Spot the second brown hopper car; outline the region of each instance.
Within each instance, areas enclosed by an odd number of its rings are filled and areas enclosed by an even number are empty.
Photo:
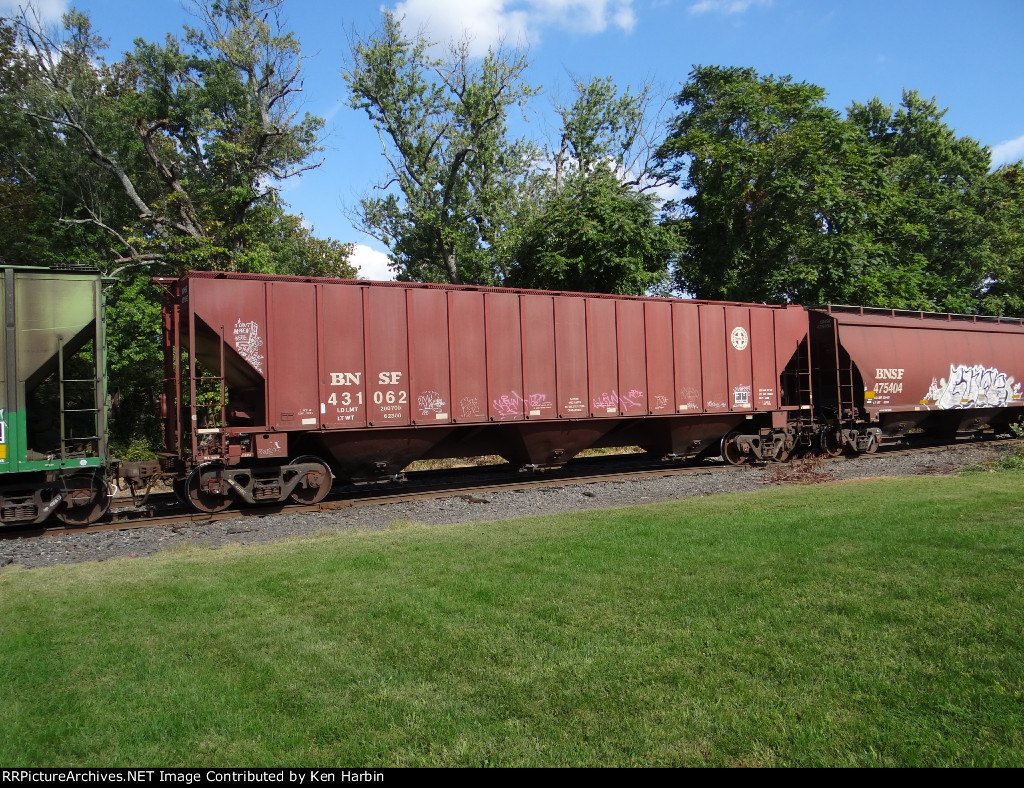
[[[164,312],[166,451],[163,464],[178,474],[183,493],[199,510],[214,511],[235,502],[318,501],[329,491],[332,476],[360,482],[392,476],[417,459],[497,454],[522,467],[557,467],[589,447],[637,445],[665,457],[684,458],[711,452],[736,463],[748,455],[781,460],[813,429],[807,312],[803,308],[470,287],[192,272],[182,278],[156,280],[166,291]]]
[[[984,432],[1008,432],[1010,424],[1020,421],[1024,405],[1021,387],[1024,380],[1024,325],[1020,319],[916,312],[856,307],[830,307],[808,310],[813,367],[814,411],[819,422],[828,426],[821,432],[827,452],[834,454],[844,449],[873,452],[881,444],[916,432],[943,441],[970,438]]]

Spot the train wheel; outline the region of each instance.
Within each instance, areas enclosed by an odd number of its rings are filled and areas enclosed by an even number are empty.
[[[864,451],[869,454],[873,454],[877,452],[879,448],[879,442],[876,435],[872,434],[866,447]]]
[[[726,463],[732,465],[738,465],[744,462],[745,457],[740,450],[737,441],[740,433],[732,432],[723,437],[721,443],[721,455]]]
[[[229,494],[225,495],[220,494],[220,480],[214,469],[208,466],[199,466],[190,473],[185,483],[185,491],[190,505],[200,512],[209,513],[217,513],[230,507],[234,503],[233,496]]]
[[[291,494],[290,499],[297,503],[309,505],[322,501],[330,491],[333,479],[331,472],[325,463],[315,456],[309,455],[299,457],[292,461],[290,465],[306,464],[319,466],[317,469],[311,469],[306,471]]]
[[[65,524],[75,526],[89,525],[100,519],[108,510],[110,503],[109,489],[105,481],[98,476],[81,474],[73,476],[65,480],[66,495],[55,513],[56,517]]]
[[[839,439],[838,433],[827,428],[820,433],[820,445],[823,452],[830,457],[839,457],[842,453],[842,445]]]

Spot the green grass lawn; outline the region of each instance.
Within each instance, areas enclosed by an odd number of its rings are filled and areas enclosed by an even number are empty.
[[[1024,500],[1021,474],[1006,472],[787,488],[650,506],[485,524],[427,528],[405,523],[385,533],[339,534],[263,547],[178,550],[150,558],[44,569],[0,571],[0,766],[305,765],[641,765],[841,766],[1024,765]]]

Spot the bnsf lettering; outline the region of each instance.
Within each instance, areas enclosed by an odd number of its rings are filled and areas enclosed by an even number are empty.
[[[402,376],[402,372],[380,372],[378,376],[378,381],[380,385],[398,385]]]
[[[348,372],[331,372],[331,386],[342,386],[359,385],[361,382],[361,372],[354,373]]]
[[[904,368],[894,369],[890,369],[876,368],[876,380],[902,380],[904,376]]]

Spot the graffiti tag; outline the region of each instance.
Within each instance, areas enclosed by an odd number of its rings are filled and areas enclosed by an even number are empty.
[[[233,334],[235,349],[249,364],[262,374],[264,371],[262,363],[265,357],[259,353],[264,343],[259,336],[259,325],[254,321],[244,322],[239,318],[234,327]]]
[[[603,392],[600,396],[593,399],[593,408],[596,410],[604,408],[608,411],[616,410],[620,408],[627,411],[631,408],[642,407],[642,399],[645,392],[635,389],[631,389],[627,394],[621,395],[615,390],[608,392]]]
[[[531,416],[539,416],[543,410],[550,409],[554,406],[546,393],[541,392],[530,394],[524,398],[514,391],[510,393],[492,401],[492,406],[500,418],[520,416],[527,410]]]
[[[503,395],[492,401],[492,407],[500,419],[509,418],[522,415],[524,400],[517,392],[513,391],[508,395]]]
[[[933,380],[926,396],[921,400],[922,404],[933,404],[940,409],[960,409],[986,407],[1001,407],[1010,402],[1021,401],[1021,383],[1015,383],[1013,378],[993,367],[960,365],[956,366],[951,364],[949,379]]]
[[[462,418],[467,418],[480,415],[479,402],[476,397],[464,397],[460,399],[461,414]]]
[[[431,413],[438,414],[445,412],[446,402],[438,392],[430,390],[422,393],[417,397],[417,404],[420,414],[425,416]]]

